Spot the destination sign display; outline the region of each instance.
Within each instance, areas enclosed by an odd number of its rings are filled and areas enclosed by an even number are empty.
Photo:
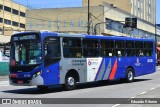
[[[12,41],[22,41],[31,40],[35,40],[39,39],[38,35],[36,34],[30,34],[26,35],[19,35],[13,36]]]

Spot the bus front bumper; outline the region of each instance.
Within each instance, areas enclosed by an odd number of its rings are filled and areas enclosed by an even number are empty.
[[[42,75],[40,75],[36,77],[31,79],[32,78],[9,78],[9,81],[10,85],[19,86],[33,86],[44,85],[44,81],[42,77],[40,76]]]

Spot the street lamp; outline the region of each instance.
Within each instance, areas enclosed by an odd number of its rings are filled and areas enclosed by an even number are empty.
[[[102,22],[100,23],[96,23],[94,27],[94,34],[97,35],[97,26],[101,24],[105,24],[103,23],[108,24],[108,22]]]
[[[90,34],[90,16],[93,15],[91,16],[95,17],[95,19],[91,21],[94,21],[96,19],[100,20],[97,18],[101,16],[101,15],[105,15],[103,14],[105,13],[112,9],[113,8],[117,8],[117,6],[113,4],[110,4],[110,8],[105,11],[101,14],[96,17],[92,14],[90,12],[90,0],[88,0],[88,21],[87,30],[87,34]],[[97,23],[96,25],[98,25]],[[102,23],[103,23],[103,22],[102,21]],[[99,24],[100,24],[100,23],[99,22]]]
[[[157,34],[157,29],[156,29],[157,27],[156,27],[156,5],[155,5],[155,42],[157,46],[157,35],[156,34]],[[156,4],[156,3],[155,3]]]
[[[157,31],[156,27],[157,29],[156,24],[156,0],[155,3],[155,47],[156,59],[157,61],[157,55],[158,57],[157,52],[157,34],[156,36],[157,32]]]
[[[88,21],[87,32],[88,36],[90,33],[90,0],[88,0]]]

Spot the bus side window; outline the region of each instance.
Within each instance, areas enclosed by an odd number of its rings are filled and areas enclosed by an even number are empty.
[[[99,41],[98,40],[84,39],[83,40],[83,56],[86,57],[98,57],[99,55]]]
[[[81,38],[63,38],[63,54],[65,58],[81,58],[82,56],[82,51]]]
[[[144,55],[148,57],[151,56],[152,56],[153,52],[153,43],[151,42],[145,42],[144,45]]]
[[[139,56],[144,56],[143,52],[141,51],[143,50],[139,50],[139,54],[138,52]]]
[[[60,38],[58,38],[48,37],[44,39],[44,44],[45,42],[44,46],[45,60],[45,66],[47,66],[57,62],[61,59],[60,44]]]
[[[105,57],[110,57],[114,56],[114,41],[110,40],[101,40],[101,45],[100,52],[100,56]]]
[[[125,51],[125,42],[123,41],[115,41],[115,48],[116,56],[122,57],[120,56],[125,56],[126,52]]]
[[[56,57],[60,57],[60,47],[57,45],[60,43],[54,42],[50,42],[47,44],[47,48],[46,55],[48,57],[52,57],[52,58]]]
[[[135,46],[136,56],[142,56],[140,57],[144,56],[144,44],[145,43],[141,42],[137,41],[139,42],[135,42]]]
[[[132,41],[126,41],[126,45],[125,56],[134,56],[135,52],[133,51],[135,51],[134,46],[134,42]]]

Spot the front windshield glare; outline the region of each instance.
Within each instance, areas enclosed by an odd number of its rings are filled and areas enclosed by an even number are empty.
[[[11,49],[11,64],[12,66],[17,65],[24,65],[37,64],[41,63],[41,44],[38,42],[30,42],[18,43],[16,42],[12,44]]]

